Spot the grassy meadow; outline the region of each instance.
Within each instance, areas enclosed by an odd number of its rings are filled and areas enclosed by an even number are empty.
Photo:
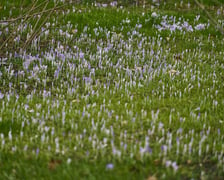
[[[190,0],[176,1],[172,0],[164,1],[82,1],[1,0],[0,5],[0,179],[146,179],[150,180],[163,179],[224,179],[224,37],[223,33],[224,19],[223,1],[213,0],[196,1]]]

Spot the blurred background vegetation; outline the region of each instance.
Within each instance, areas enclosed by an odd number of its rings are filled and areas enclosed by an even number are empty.
[[[42,33],[44,32],[43,27],[45,27],[46,23],[51,21],[56,16],[63,16],[67,10],[71,10],[71,12],[73,7],[85,7],[89,6],[102,7],[108,6],[114,8],[123,6],[127,9],[136,9],[153,11],[157,9],[166,13],[170,12],[176,15],[178,15],[195,12],[196,14],[200,14],[204,19],[210,19],[215,28],[217,24],[217,14],[222,11],[221,15],[223,16],[223,0],[178,0],[180,1],[172,0],[50,0],[16,0],[18,1],[10,0],[0,0],[0,34],[1,32],[0,41],[0,58],[8,56],[9,52],[18,51],[23,51],[29,47],[30,43]],[[20,38],[20,43],[18,46],[15,42],[15,38],[18,33],[18,30],[20,26],[24,27],[28,24],[33,26],[30,27],[31,31],[31,34],[24,31],[19,38]],[[222,28],[220,28],[220,32],[223,32]]]

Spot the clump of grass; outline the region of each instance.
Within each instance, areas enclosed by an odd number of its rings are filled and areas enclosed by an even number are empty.
[[[35,41],[39,36],[47,30],[45,27],[45,23],[50,19],[50,16],[54,15],[56,11],[59,11],[64,9],[62,8],[68,5],[66,4],[62,5],[58,3],[53,4],[48,1],[41,1],[37,0],[24,8],[22,4],[16,6],[20,6],[16,8],[20,8],[21,11],[19,15],[20,16],[8,18],[10,19],[1,20],[0,25],[2,26],[1,35],[1,42],[0,49],[2,53],[1,52],[1,57],[13,56],[11,55],[12,51],[18,53],[26,50],[30,48],[28,48],[31,44],[31,42]],[[10,10],[10,14],[12,14],[12,10]]]

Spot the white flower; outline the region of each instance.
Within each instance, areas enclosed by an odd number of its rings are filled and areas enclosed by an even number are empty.
[[[157,13],[155,12],[154,11],[151,15],[151,17],[155,17],[154,18],[158,17]]]
[[[72,160],[69,158],[67,160],[67,164],[70,164]]]

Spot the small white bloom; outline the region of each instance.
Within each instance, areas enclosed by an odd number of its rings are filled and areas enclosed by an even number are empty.
[[[67,164],[70,164],[72,160],[69,158],[67,160]]]
[[[155,17],[154,18],[158,17],[157,13],[155,12],[154,11],[151,15],[151,17]]]

